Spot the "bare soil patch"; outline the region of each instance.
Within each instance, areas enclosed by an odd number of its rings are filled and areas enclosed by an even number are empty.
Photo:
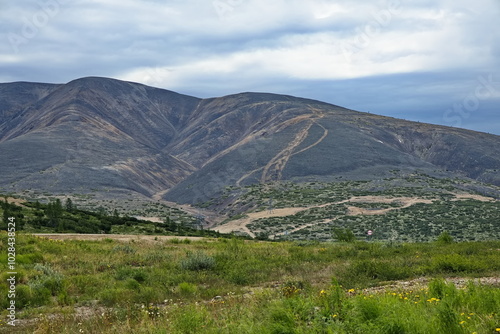
[[[401,290],[405,291],[412,290],[417,290],[422,289],[427,287],[429,283],[433,278],[423,277],[411,280],[397,281],[393,281],[389,282],[385,285],[364,289],[363,292],[368,293],[379,293],[389,291],[396,291]],[[485,285],[498,286],[500,287],[500,277],[491,277],[473,278],[449,277],[443,279],[448,283],[452,283],[459,289],[465,288],[468,283],[472,281],[477,284]]]
[[[465,194],[453,193],[453,194],[455,197],[454,201],[465,199],[472,199],[487,202],[492,202],[496,201],[496,199],[491,197],[487,197],[479,195],[473,194]]]
[[[8,197],[7,198],[8,203],[15,204],[22,207],[26,207],[23,204],[27,202],[26,200],[18,198]]]

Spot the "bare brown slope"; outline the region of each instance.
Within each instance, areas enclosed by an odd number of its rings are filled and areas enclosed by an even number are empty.
[[[333,179],[338,177],[377,178],[392,169],[419,169],[431,173],[437,169],[449,170],[451,176],[469,177],[500,185],[500,137],[466,130],[411,122],[358,112],[313,100],[265,93],[245,93],[210,99],[201,99],[138,84],[110,79],[93,77],[79,79],[64,85],[22,84],[0,84],[0,92],[7,102],[0,103],[0,114],[5,115],[0,125],[1,187],[11,190],[37,189],[53,192],[85,192],[93,190],[133,190],[149,196],[162,193],[167,200],[192,203],[205,200],[218,194],[225,186],[282,180]]]

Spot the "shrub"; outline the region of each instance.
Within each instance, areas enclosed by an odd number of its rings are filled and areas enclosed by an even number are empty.
[[[184,296],[190,296],[194,295],[197,291],[197,286],[193,284],[185,282],[183,282],[178,285],[178,287],[179,293]]]
[[[199,251],[195,253],[188,252],[187,257],[180,262],[181,269],[193,271],[209,270],[213,269],[217,263],[213,257],[206,254],[203,252]]]
[[[231,282],[238,285],[246,285],[250,283],[251,281],[250,275],[242,268],[238,266],[239,267],[233,268],[232,268],[228,274],[227,280]]]
[[[73,305],[74,301],[73,298],[71,298],[67,291],[66,292],[65,290],[60,293],[59,294],[57,297],[58,304],[61,305],[66,306]]]
[[[452,236],[447,231],[443,231],[438,237],[436,241],[439,243],[445,244],[449,244],[453,242],[454,241]]]
[[[64,288],[63,275],[56,271],[52,269],[49,265],[44,265],[38,264],[34,266],[34,269],[38,271],[39,275],[33,280],[28,283],[33,290],[36,291],[44,288],[48,290],[52,296],[58,295]]]
[[[432,261],[432,266],[434,271],[439,272],[443,272],[454,273],[472,271],[480,271],[480,263],[471,261],[469,258],[455,254],[451,254],[447,255],[436,256]]]
[[[357,282],[363,283],[364,281],[379,280],[397,280],[406,278],[411,276],[410,269],[405,267],[394,265],[393,263],[383,262],[375,260],[357,260],[352,263],[349,274],[351,274],[354,279],[354,282],[359,281]]]
[[[109,307],[114,306],[117,304],[123,303],[127,302],[129,297],[130,297],[130,291],[125,289],[115,289],[111,288],[113,289],[107,289],[103,290],[100,294],[100,298],[99,299],[102,304]]]
[[[270,333],[275,334],[294,334],[298,332],[295,329],[296,326],[295,321],[295,315],[289,310],[285,308],[281,305],[277,305],[272,307],[270,311],[271,324]]]
[[[51,291],[48,289],[44,287],[39,287],[35,288],[31,288],[31,291],[33,291],[32,298],[30,304],[30,306],[42,306],[47,305],[50,303],[51,299]]]
[[[195,334],[201,333],[203,328],[210,326],[211,322],[210,318],[206,309],[194,306],[190,306],[178,313],[173,321],[173,325],[176,330],[176,333]]]
[[[335,239],[340,242],[355,242],[356,240],[356,238],[354,234],[351,230],[346,228],[346,229],[335,228],[333,231],[333,235]]]
[[[125,285],[126,288],[132,290],[139,290],[140,288],[140,283],[136,280],[132,278],[130,278],[126,280]]]
[[[378,301],[371,299],[367,299],[363,297],[356,298],[355,306],[356,312],[360,318],[363,322],[372,321],[378,318],[382,314],[382,310]]]
[[[134,296],[134,302],[147,304],[160,302],[159,301],[161,300],[160,295],[161,294],[159,290],[151,287],[146,287],[142,286],[140,289],[139,293]]]
[[[27,306],[31,304],[33,296],[33,292],[31,288],[28,286],[23,284],[21,285],[17,285],[16,288],[16,307],[22,308]]]
[[[459,323],[460,319],[456,311],[447,303],[442,303],[439,305],[437,318],[438,322],[438,326],[442,333],[456,334],[460,334],[465,332],[460,327]]]
[[[134,271],[133,269],[132,275],[131,277],[135,280],[140,283],[144,283],[146,281],[147,277],[147,273],[142,269],[135,269]]]
[[[136,253],[136,250],[130,246],[128,245],[116,245],[112,250],[112,252],[122,252],[126,254],[132,254]]]

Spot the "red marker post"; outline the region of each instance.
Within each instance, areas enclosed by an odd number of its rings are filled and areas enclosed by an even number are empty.
[[[373,236],[373,230],[368,230],[367,233],[367,241],[370,241],[371,239],[372,234]]]

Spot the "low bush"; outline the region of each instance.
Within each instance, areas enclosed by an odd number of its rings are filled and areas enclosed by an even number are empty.
[[[181,268],[185,270],[196,271],[206,270],[210,270],[214,268],[216,264],[214,257],[208,255],[203,252],[199,251],[194,253],[190,252],[187,255],[180,263]]]
[[[197,286],[193,284],[185,282],[183,282],[178,285],[178,290],[181,295],[182,296],[186,297],[187,296],[193,296],[197,291]]]

